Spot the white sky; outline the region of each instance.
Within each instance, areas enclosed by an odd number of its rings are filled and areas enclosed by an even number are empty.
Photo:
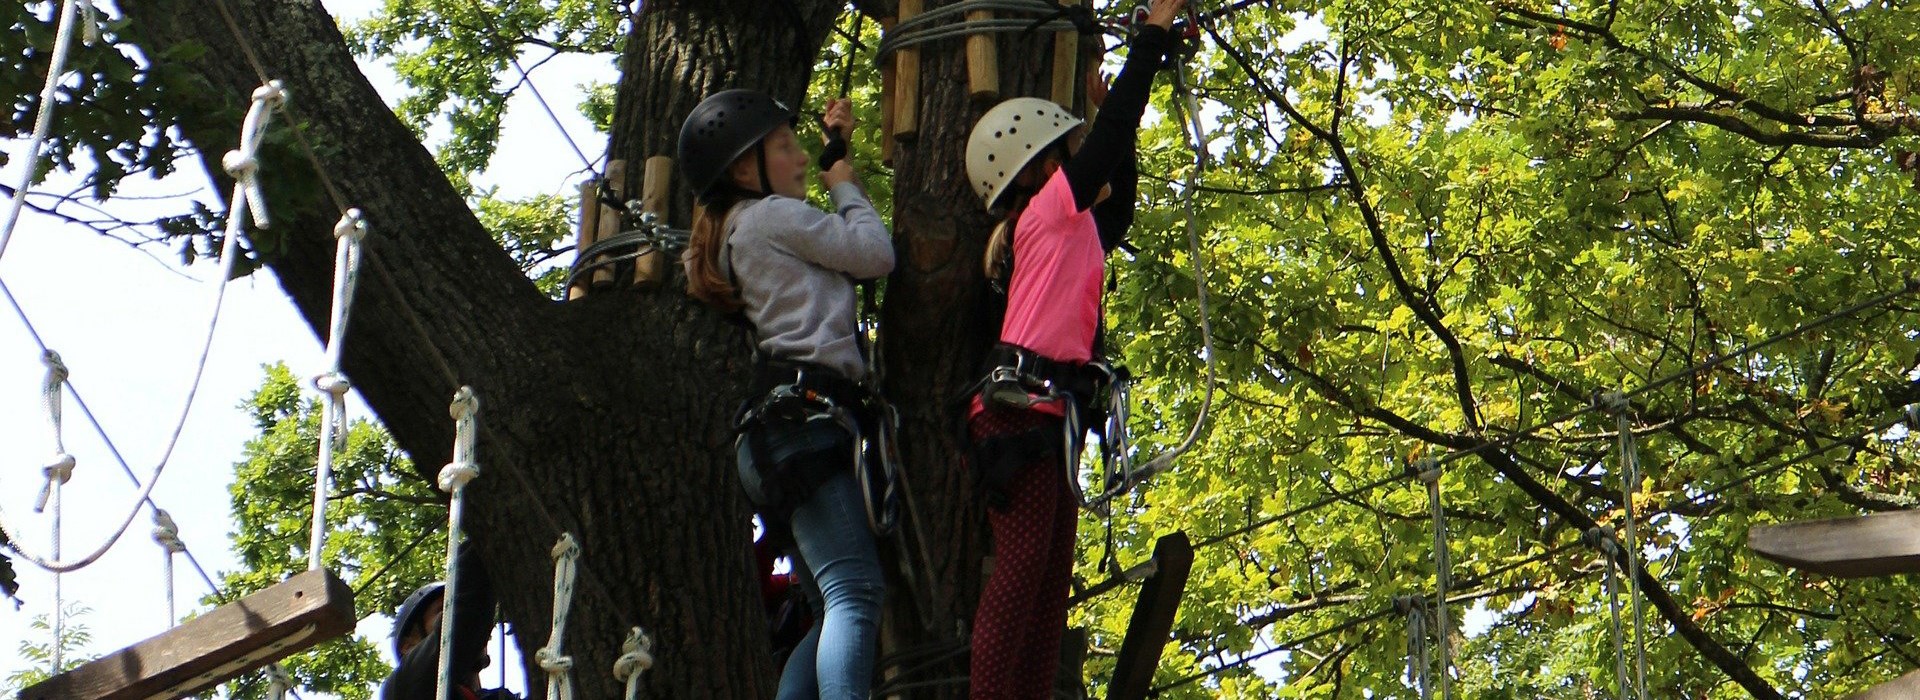
[[[179,414],[207,323],[215,265],[203,261],[183,271],[173,253],[155,249],[160,261],[86,229],[27,211],[0,262],[0,272],[47,343],[64,357],[75,386],[142,480],[147,479]],[[255,433],[249,417],[237,408],[261,382],[263,364],[285,360],[299,377],[323,370],[321,342],[299,317],[271,274],[263,270],[230,286],[206,376],[178,448],[153,497],[177,521],[182,539],[214,577],[239,566],[229,547],[229,485],[244,442]],[[0,303],[0,499],[4,521],[29,549],[44,554],[50,545],[49,518],[31,513],[43,480],[40,470],[55,451],[40,395],[44,369],[21,321]],[[107,654],[167,628],[161,551],[150,538],[151,522],[144,511],[117,545],[95,565],[64,577],[65,599],[91,608],[80,620],[94,636],[85,654]],[[137,492],[68,396],[64,441],[79,463],[65,491],[64,553],[70,556],[96,548],[123,519]],[[500,186],[503,197],[573,191],[569,178],[581,167],[551,121],[524,91],[510,105],[500,152],[477,186]],[[552,61],[533,75],[538,86],[584,151],[595,157],[606,145],[573,107],[580,99],[579,82],[613,79],[614,71],[607,61],[574,57]],[[23,606],[0,605],[0,679],[28,666],[17,650],[23,639],[45,644],[48,634],[29,629],[30,620],[53,609],[53,577],[16,558]],[[219,210],[228,195],[214,192],[196,164],[161,182],[128,180],[121,195],[186,194]],[[112,209],[125,219],[143,219],[186,212],[186,199],[123,202]],[[182,557],[176,564],[176,595],[183,615],[207,590]],[[0,146],[11,158],[0,179],[12,187],[26,164],[24,141],[3,141]],[[342,19],[365,17],[378,6],[378,0],[327,0],[326,6]],[[400,91],[390,70],[362,65],[390,103]],[[358,633],[385,645],[390,622],[377,616],[361,624]],[[63,193],[74,188],[78,178],[58,173],[43,189]],[[369,415],[356,400],[351,416]],[[373,219],[371,235],[381,235],[379,220]],[[495,683],[497,669],[483,675]]]

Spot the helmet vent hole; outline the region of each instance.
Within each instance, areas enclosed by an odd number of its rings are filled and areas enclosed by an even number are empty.
[[[993,154],[989,154],[987,155],[987,159],[990,163],[991,162],[995,160],[995,156]]]
[[[1006,133],[1013,134],[1017,133],[1017,127],[1010,127]]]
[[[1012,120],[1015,121],[1020,121],[1021,117],[1020,115],[1013,115]]]

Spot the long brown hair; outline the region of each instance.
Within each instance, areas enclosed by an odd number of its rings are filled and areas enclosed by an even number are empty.
[[[687,275],[687,291],[693,297],[721,311],[730,313],[740,311],[744,305],[731,279],[721,268],[719,256],[724,253],[730,215],[737,205],[748,198],[749,194],[739,189],[722,185],[705,197],[696,209],[688,244],[682,259]]]

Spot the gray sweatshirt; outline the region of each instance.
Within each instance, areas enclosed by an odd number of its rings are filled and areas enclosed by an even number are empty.
[[[804,201],[775,195],[741,204],[732,212],[728,239],[719,264],[734,279],[761,356],[816,364],[836,370],[855,381],[863,380],[867,371],[856,340],[856,293],[854,281],[886,276],[895,263],[891,234],[858,186],[844,182],[831,190],[836,213],[823,212]]]

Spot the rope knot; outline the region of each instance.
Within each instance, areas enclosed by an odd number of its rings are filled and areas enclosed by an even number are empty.
[[[572,656],[563,655],[549,647],[542,647],[536,651],[535,660],[542,669],[548,673],[557,674],[570,672],[574,663]]]
[[[70,373],[59,353],[51,349],[47,349],[42,354],[42,361],[48,370],[47,380],[49,384],[65,383]]]
[[[477,464],[470,462],[454,462],[445,465],[438,474],[438,484],[442,490],[450,493],[463,488],[480,474]]]
[[[355,242],[363,240],[367,234],[368,228],[362,212],[359,208],[350,208],[342,216],[335,226],[333,231],[336,238],[347,238]]]
[[[155,508],[153,516],[153,539],[158,544],[169,554],[177,554],[185,551],[186,547],[183,541],[179,538],[177,525],[165,509]]]
[[[623,653],[614,663],[614,674],[617,679],[624,683],[637,678],[639,674],[650,669],[654,662],[651,650],[653,642],[650,636],[641,627],[633,627],[629,635],[623,644]]]
[[[558,560],[565,558],[573,559],[578,557],[580,553],[580,548],[574,537],[569,533],[563,533],[549,552],[552,559]]]
[[[54,461],[42,469],[46,480],[36,501],[34,512],[39,513],[44,511],[46,505],[50,499],[56,484],[65,485],[71,478],[72,472],[77,462],[72,455],[62,452],[56,455]]]
[[[1629,410],[1630,406],[1627,396],[1623,391],[1615,390],[1597,394],[1595,398],[1596,405],[1610,413],[1617,414],[1624,414]]]
[[[313,378],[313,384],[316,389],[337,399],[343,398],[351,387],[350,382],[343,376],[335,372],[328,372],[323,374],[317,375]]]
[[[258,161],[253,156],[238,149],[227,151],[222,158],[223,169],[232,177],[241,182],[243,187],[251,187],[259,166]]]
[[[1443,469],[1438,459],[1431,457],[1423,457],[1409,465],[1408,470],[1424,483],[1429,485],[1436,484],[1443,474]]]
[[[1586,530],[1583,534],[1583,539],[1588,545],[1600,550],[1610,557],[1618,552],[1614,531],[1610,527],[1602,526],[1597,526]]]
[[[457,421],[468,420],[473,418],[478,409],[478,401],[470,387],[463,386],[456,392],[450,405],[450,417]]]

